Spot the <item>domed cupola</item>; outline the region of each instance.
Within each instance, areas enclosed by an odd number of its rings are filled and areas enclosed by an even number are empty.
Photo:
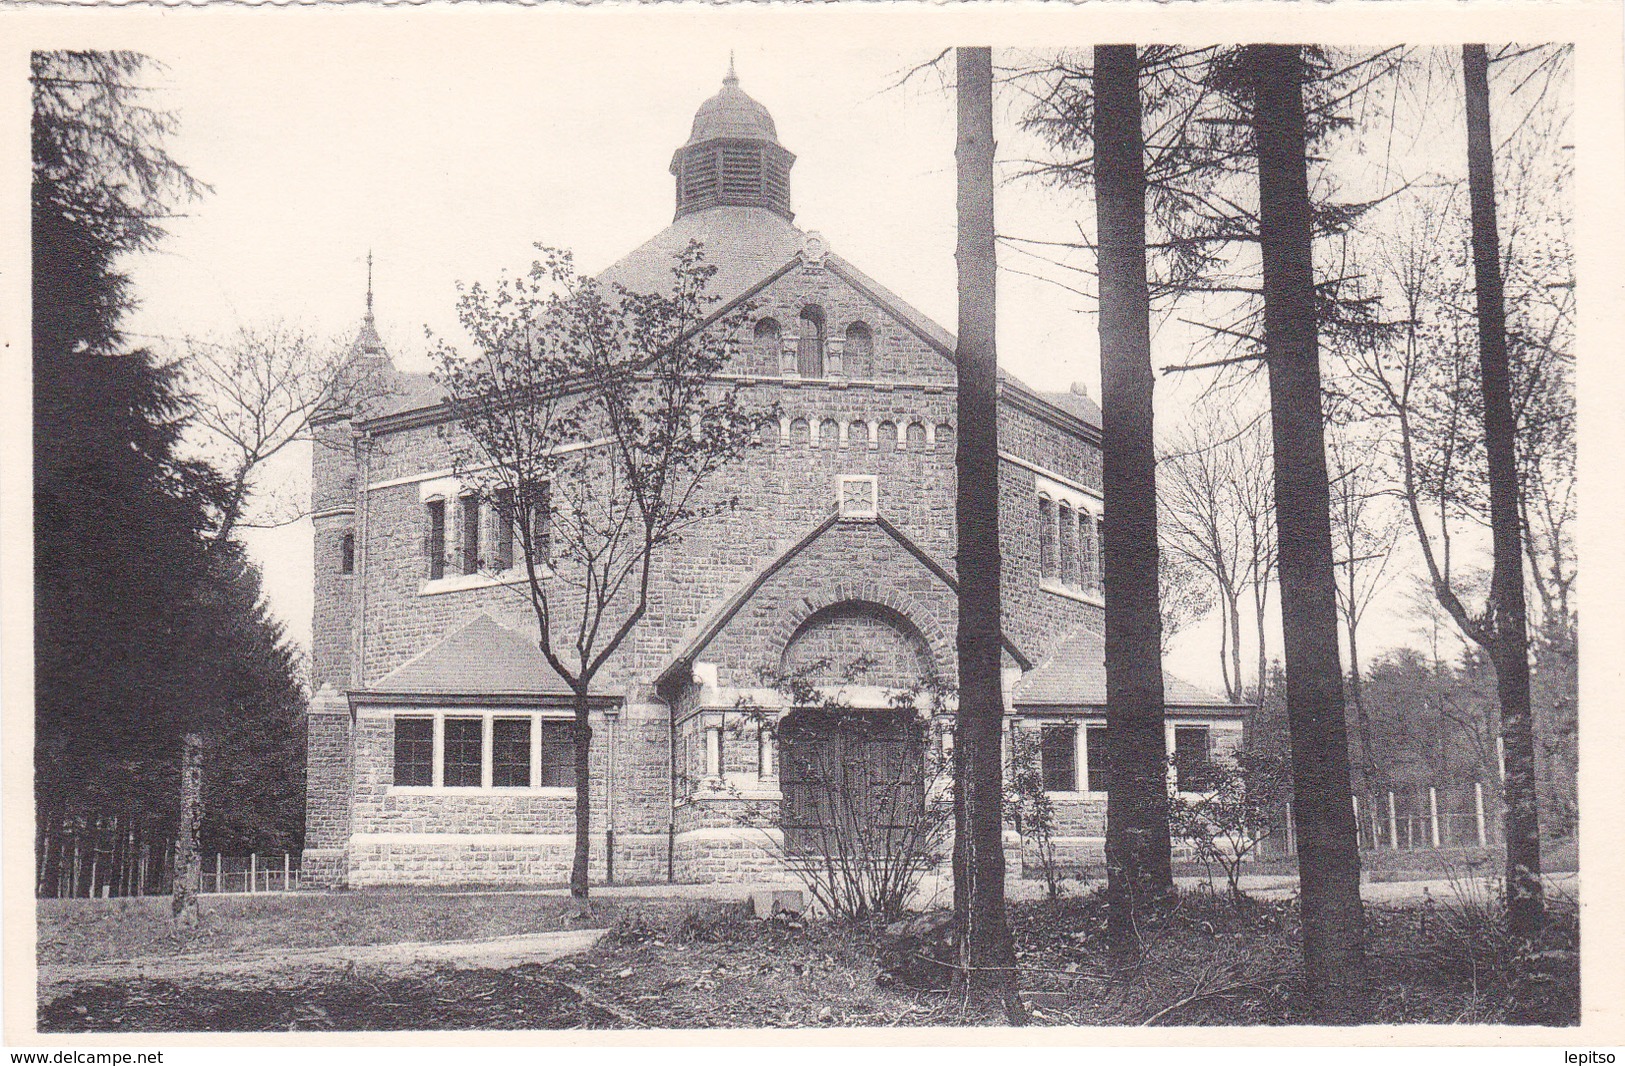
[[[676,179],[676,218],[700,211],[723,206],[760,207],[791,220],[789,173],[795,156],[778,143],[774,121],[765,107],[740,90],[731,60],[721,91],[701,105],[694,118],[690,138],[674,155],[669,169]]]

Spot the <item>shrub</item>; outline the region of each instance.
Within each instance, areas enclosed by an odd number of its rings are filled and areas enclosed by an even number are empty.
[[[1209,873],[1215,865],[1224,870],[1232,897],[1240,897],[1239,881],[1242,863],[1281,827],[1280,812],[1290,795],[1290,766],[1286,755],[1267,751],[1245,750],[1236,753],[1232,760],[1213,763],[1203,783],[1208,789],[1197,794],[1170,790],[1170,827],[1172,834],[1190,843]]]

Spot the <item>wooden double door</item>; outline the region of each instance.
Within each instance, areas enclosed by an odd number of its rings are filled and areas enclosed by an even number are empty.
[[[907,847],[920,822],[925,798],[925,725],[910,711],[817,708],[793,711],[779,722],[781,820],[787,853],[799,857],[844,855],[878,860]]]

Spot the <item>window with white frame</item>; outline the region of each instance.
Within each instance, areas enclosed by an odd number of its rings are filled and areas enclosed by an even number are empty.
[[[535,712],[493,711],[481,712],[407,713],[393,717],[394,757],[394,787],[476,789],[572,788],[575,781],[575,746],[573,721]]]

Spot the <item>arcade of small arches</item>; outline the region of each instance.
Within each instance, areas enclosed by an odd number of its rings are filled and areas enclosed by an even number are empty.
[[[883,451],[924,451],[953,448],[955,429],[950,423],[933,424],[922,420],[900,421],[884,418],[877,422],[860,419],[822,418],[784,415],[779,419],[776,436],[770,423],[765,432],[783,447],[800,446],[814,448],[847,447]]]
[[[792,376],[811,379],[841,377],[853,380],[866,380],[874,374],[874,335],[870,325],[860,320],[851,321],[836,336],[830,337],[825,313],[821,307],[810,303],[798,314],[794,332],[786,332],[776,318],[765,317],[756,321],[750,363],[752,373]]]

